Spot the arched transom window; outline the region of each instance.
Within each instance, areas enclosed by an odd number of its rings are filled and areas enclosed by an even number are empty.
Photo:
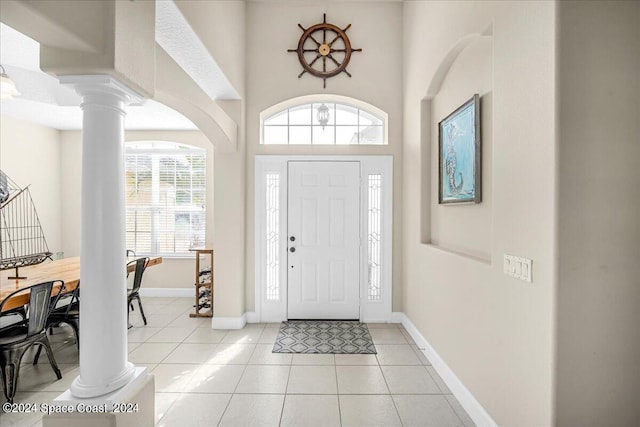
[[[261,143],[267,145],[279,144],[318,145],[382,145],[387,144],[387,114],[380,110],[368,104],[351,98],[334,96],[328,98],[311,96],[293,99],[269,108],[261,114],[262,122]]]

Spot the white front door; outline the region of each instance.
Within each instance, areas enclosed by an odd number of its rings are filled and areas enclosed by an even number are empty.
[[[360,162],[289,161],[288,166],[288,265],[288,319],[359,319],[360,219]]]

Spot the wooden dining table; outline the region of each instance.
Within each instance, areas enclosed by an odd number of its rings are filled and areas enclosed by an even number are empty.
[[[3,275],[0,278],[0,301],[4,301],[7,296],[13,292],[36,284],[56,280],[63,280],[66,291],[70,291],[76,288],[80,281],[80,257],[71,257],[22,268],[20,270],[20,275],[26,277],[26,279],[9,279]],[[3,311],[10,310],[28,304],[29,300],[29,293],[25,292],[14,296],[4,304]],[[150,257],[148,267],[154,266],[162,263],[162,257],[156,256]],[[56,295],[60,289],[60,285],[56,285],[51,294]],[[133,272],[135,269],[135,263],[127,267],[128,272]],[[128,262],[136,259],[136,257],[129,257],[123,261]]]

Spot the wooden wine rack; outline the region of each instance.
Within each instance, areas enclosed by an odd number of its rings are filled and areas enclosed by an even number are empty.
[[[214,249],[192,249],[190,250],[196,253],[195,272],[195,280],[194,284],[195,288],[195,313],[190,313],[190,317],[213,317],[214,291]],[[210,262],[211,274],[209,280],[201,281],[200,277],[201,269],[201,258],[203,257],[210,256]]]

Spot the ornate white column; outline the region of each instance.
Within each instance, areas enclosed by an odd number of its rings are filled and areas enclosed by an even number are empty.
[[[133,101],[138,103],[142,100],[137,94],[111,77],[104,75],[60,77],[61,83],[72,85],[82,97],[83,122],[82,139],[81,269],[80,294],[80,373],[71,386],[70,391],[73,398],[93,398],[113,392],[134,381],[134,377],[146,376],[146,370],[134,367],[127,359],[127,326],[125,249],[125,211],[124,128],[125,106]]]

